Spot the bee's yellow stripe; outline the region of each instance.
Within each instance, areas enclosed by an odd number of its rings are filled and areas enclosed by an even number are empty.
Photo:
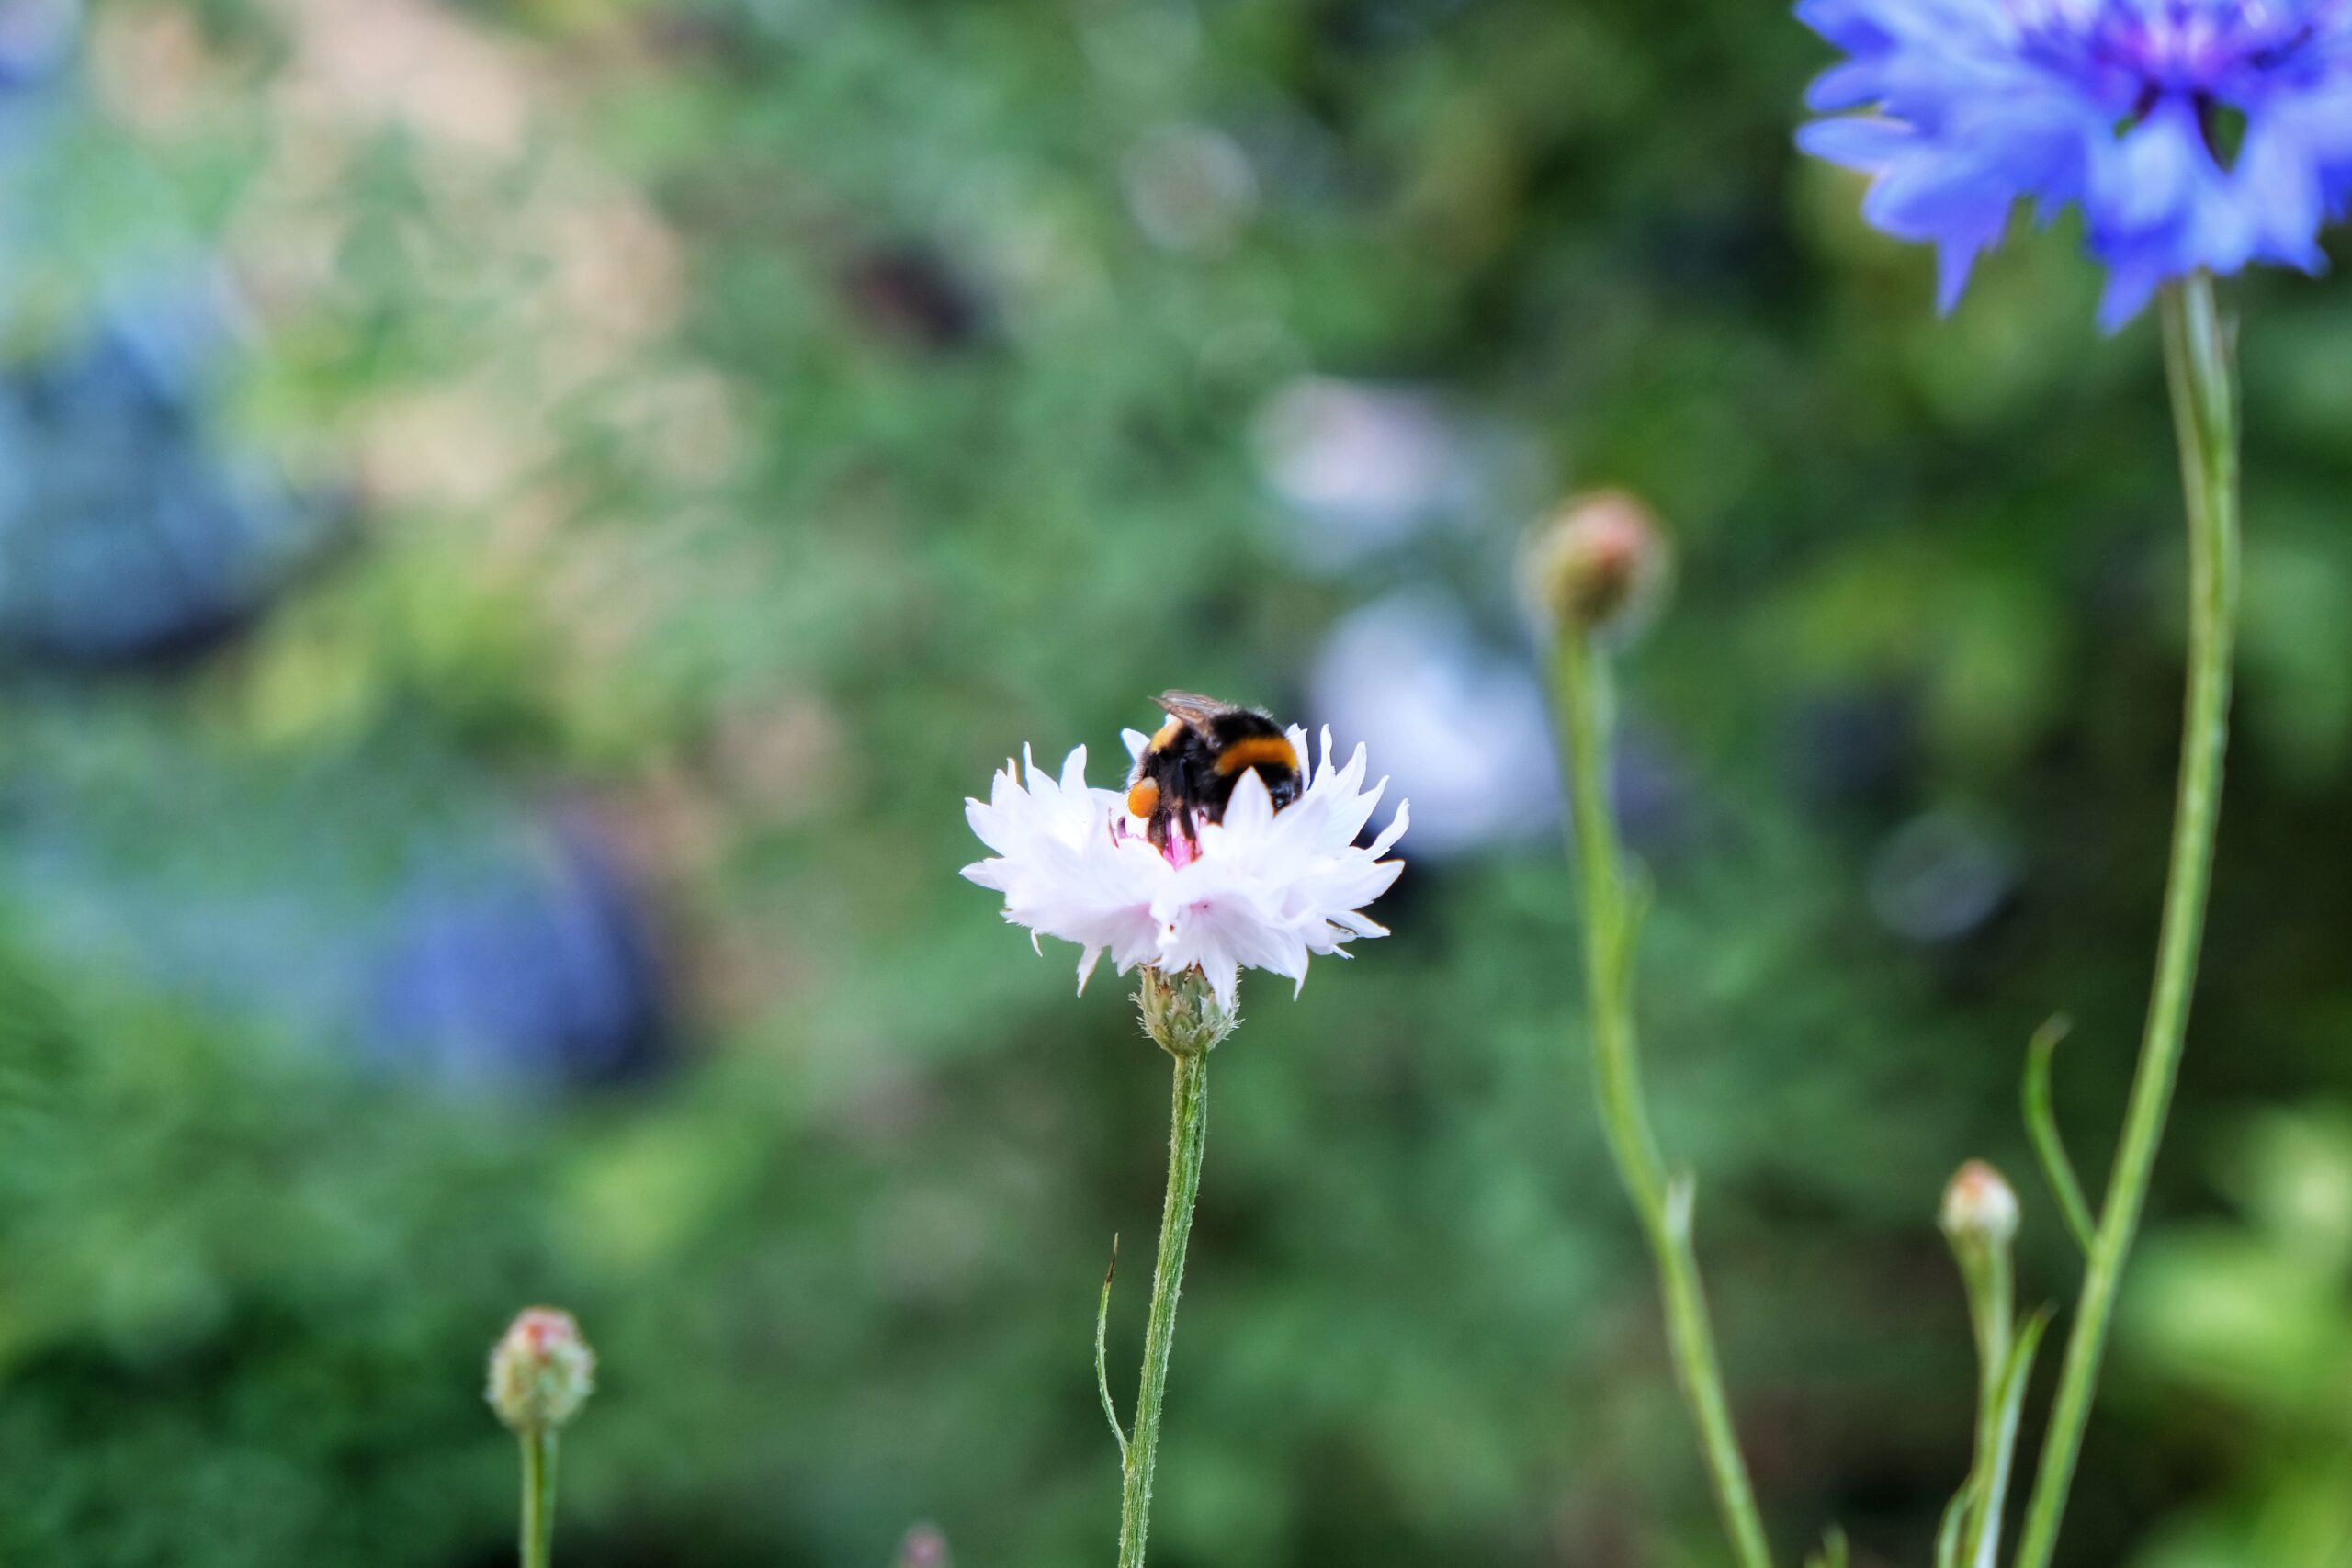
[[[1162,750],[1173,744],[1185,728],[1182,719],[1171,716],[1152,737],[1148,748],[1151,751]]]
[[[1270,764],[1298,772],[1296,753],[1287,739],[1280,736],[1261,736],[1237,740],[1219,751],[1215,760],[1215,770],[1221,775],[1233,775],[1244,769]]]

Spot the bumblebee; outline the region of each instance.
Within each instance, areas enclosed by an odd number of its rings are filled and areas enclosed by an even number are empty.
[[[1170,691],[1152,700],[1170,716],[1136,760],[1125,800],[1131,815],[1147,819],[1148,839],[1164,852],[1177,831],[1196,843],[1195,819],[1218,822],[1243,774],[1254,771],[1263,782],[1277,811],[1296,800],[1302,789],[1301,761],[1283,729],[1269,715],[1187,692]]]

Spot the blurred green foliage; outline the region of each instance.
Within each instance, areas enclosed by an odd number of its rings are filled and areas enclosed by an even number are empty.
[[[2284,1565],[2337,1563],[2352,1549],[2351,1428],[2343,1397],[2352,1379],[2352,1126],[2334,1110],[2251,1115],[2222,1139],[2212,1166],[2218,1189],[2241,1208],[2241,1217],[2182,1223],[2152,1248],[2126,1331],[2160,1374],[2147,1397],[2178,1402],[2196,1413],[2207,1439],[2203,1458],[2231,1478],[2230,1485],[2167,1524],[2149,1561],[2171,1568],[2254,1561]]]
[[[1091,1311],[1113,1234],[1148,1235],[1159,1199],[1164,1070],[1104,980],[1080,999],[954,872],[974,853],[956,805],[1021,743],[1102,756],[1168,685],[1296,708],[1325,629],[1392,589],[1437,586],[1498,647],[1519,636],[1510,569],[1521,523],[1566,485],[1627,484],[1677,531],[1679,597],[1631,670],[1632,720],[1679,784],[1648,834],[1647,1032],[1664,1137],[1701,1176],[1700,1230],[1745,1433],[1785,1553],[1842,1522],[1860,1564],[1918,1560],[1965,1461],[1972,1379],[1959,1292],[1930,1222],[1944,1176],[1970,1154],[2002,1162],[2028,1198],[2025,1291],[2064,1301],[2075,1269],[2015,1122],[2024,1038],[2048,1010],[2075,1013],[2057,1101],[2086,1174],[2109,1154],[2153,941],[2177,697],[2177,499],[2152,334],[2093,335],[2090,278],[2063,233],[2013,244],[1951,321],[1932,319],[1927,260],[1862,229],[1849,180],[1795,160],[1788,135],[1818,49],[1776,6],[1510,0],[971,2],[99,0],[68,108],[9,179],[13,352],[35,354],[141,268],[217,250],[258,325],[213,426],[352,505],[356,533],[234,637],[133,671],[13,668],[0,709],[0,1556],[21,1564],[492,1563],[509,1548],[512,1452],[479,1399],[481,1357],[516,1306],[571,1307],[603,1358],[602,1392],[565,1449],[565,1559],[573,1563],[880,1563],[916,1518],[939,1520],[964,1564],[1099,1562],[1115,1525],[1116,1464],[1090,1384]],[[1645,1269],[1587,1109],[1568,887],[1543,823],[1528,837],[1412,870],[1384,912],[1396,933],[1287,999],[1261,986],[1221,1062],[1154,1527],[1155,1561],[1182,1565],[1710,1562],[1719,1551],[1657,1336]],[[2267,277],[2243,288],[2250,468],[2245,682],[2205,983],[2148,1260],[2070,1517],[2069,1562],[2321,1562],[2342,1490],[2344,1303],[2334,1223],[2233,1184],[2340,1179],[2348,784],[2352,296]],[[288,1007],[424,836],[540,806],[584,814],[662,910],[675,1071],[582,1095],[435,1088]],[[1307,568],[1252,442],[1260,411],[1306,373],[1413,389],[1524,448],[1453,525],[1331,570]],[[1997,872],[1991,911],[1946,930],[1906,910],[1958,854]],[[1130,1279],[1113,1302],[1114,1384],[1130,1384],[1144,1291]],[[2251,1230],[2202,1229],[2220,1198],[2248,1203]],[[2242,1135],[2230,1181],[2201,1156]]]

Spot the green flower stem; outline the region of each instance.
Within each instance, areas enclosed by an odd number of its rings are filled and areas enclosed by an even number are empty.
[[[551,1429],[526,1429],[519,1433],[523,1469],[520,1551],[522,1568],[548,1568],[551,1557],[557,1466],[557,1434]]]
[[[1205,1104],[1206,1049],[1189,1054],[1170,1053],[1174,1061],[1170,1168],[1148,1325],[1139,1397],[1123,1468],[1124,1484],[1118,1562],[1121,1568],[1140,1568],[1144,1562],[1148,1518],[1166,1376],[1184,1263],[1201,1177],[1206,1129]]]
[[[1570,626],[1560,636],[1555,683],[1583,908],[1596,1093],[1608,1144],[1655,1259],[1677,1379],[1692,1416],[1724,1527],[1741,1568],[1770,1568],[1770,1551],[1725,1398],[1690,1230],[1690,1190],[1687,1181],[1669,1181],[1644,1104],[1631,998],[1635,912],[1625,884],[1608,792],[1612,698],[1607,656],[1579,629]]]
[[[2176,813],[2154,989],[2122,1135],[2096,1233],[2016,1562],[2019,1568],[2047,1568],[2052,1555],[2090,1408],[2123,1268],[2139,1223],[2177,1074],[2197,968],[2211,868],[2228,728],[2238,573],[2238,427],[2229,333],[2220,318],[2210,276],[2200,274],[2168,288],[2161,302],[2167,366],[2188,505],[2190,596],[2188,673]]]
[[[1979,1244],[1963,1249],[1960,1259],[1980,1365],[1980,1388],[1972,1481],[1978,1491],[1969,1508],[1959,1561],[1969,1568],[1992,1568],[2000,1526],[1997,1483],[2005,1483],[2007,1454],[2001,1439],[2006,1387],[2010,1365],[2014,1322],[2010,1257],[2007,1240],[1995,1247]]]

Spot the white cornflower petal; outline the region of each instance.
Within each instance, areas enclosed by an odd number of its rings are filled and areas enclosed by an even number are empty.
[[[1011,762],[994,777],[989,801],[967,800],[967,822],[996,856],[963,868],[967,878],[1004,894],[1006,919],[1030,928],[1033,936],[1050,935],[1078,943],[1083,951],[1078,969],[1080,989],[1102,953],[1109,950],[1122,973],[1153,955],[1157,928],[1148,910],[1156,866],[1164,863],[1147,841],[1114,839],[1102,829],[1111,810],[1125,812],[1119,795],[1085,785],[1085,748],[1072,751],[1058,781],[1042,772],[1024,750],[1028,784],[1023,786]]]
[[[1277,812],[1264,780],[1253,770],[1237,783],[1220,822],[1198,824],[1198,852],[1176,864],[1152,846],[1120,793],[1086,785],[1084,747],[1072,750],[1058,777],[1046,774],[1024,750],[1023,770],[1010,763],[995,776],[988,801],[967,801],[967,820],[993,856],[963,869],[967,878],[1004,894],[1007,920],[1080,946],[1080,987],[1106,952],[1121,974],[1145,964],[1173,976],[1197,967],[1225,1006],[1233,1006],[1241,968],[1258,968],[1303,983],[1311,955],[1345,954],[1347,942],[1387,934],[1362,908],[1389,889],[1402,871],[1402,861],[1381,859],[1404,832],[1409,817],[1403,801],[1369,849],[1355,843],[1383,795],[1386,780],[1364,790],[1365,755],[1359,746],[1343,767],[1333,764],[1330,732],[1322,731],[1319,764],[1307,769],[1308,737],[1295,726],[1288,735],[1304,769],[1299,798]],[[1140,757],[1150,738],[1132,729],[1122,735],[1131,754]]]

